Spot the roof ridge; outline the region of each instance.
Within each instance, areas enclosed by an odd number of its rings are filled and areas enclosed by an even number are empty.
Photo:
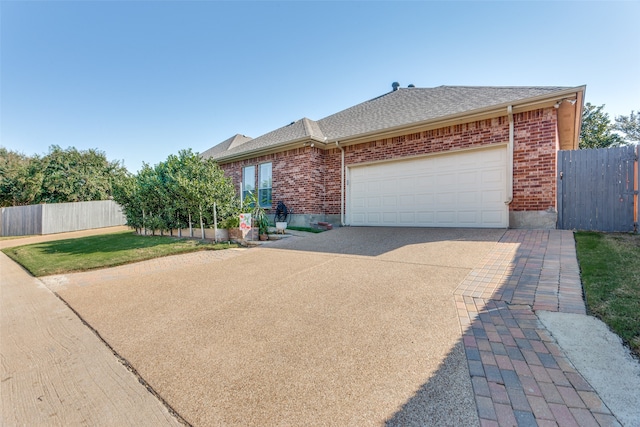
[[[231,141],[228,148],[226,149],[231,149],[241,145],[251,140],[252,140],[252,138],[242,134],[235,134],[232,138],[231,136]]]
[[[569,88],[572,86],[558,86],[536,85],[523,85],[501,86],[497,86],[491,85],[487,86],[475,85],[442,85],[434,88],[454,88],[477,89],[516,89],[545,88],[551,89],[564,88]],[[417,89],[423,89],[422,87]]]
[[[318,122],[312,119],[306,118],[308,117],[304,117],[300,120],[302,120],[304,128],[305,134],[307,136],[322,139],[324,138],[324,134],[320,128]]]
[[[309,135],[310,137],[311,133],[310,124],[308,123],[310,119],[306,118],[308,117],[304,117],[300,120],[302,120],[303,127],[305,132],[305,135]]]

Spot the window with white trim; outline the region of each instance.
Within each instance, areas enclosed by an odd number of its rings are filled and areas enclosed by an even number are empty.
[[[264,208],[270,208],[272,204],[272,163],[264,163],[259,165],[258,198],[260,206]]]
[[[255,166],[248,166],[243,168],[242,177],[242,200],[244,201],[246,197],[249,193],[253,193],[255,190],[255,184],[256,180],[255,171]]]

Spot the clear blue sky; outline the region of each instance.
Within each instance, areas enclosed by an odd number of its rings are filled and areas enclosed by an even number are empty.
[[[139,170],[143,161],[153,165],[186,147],[201,152],[237,133],[255,137],[303,117],[317,119],[390,91],[392,81],[424,87],[447,85],[514,85],[587,86],[586,101],[604,107],[611,117],[640,110],[640,2],[332,2],[104,1],[0,1],[1,34],[0,45],[0,145],[29,155],[46,153],[51,144],[82,149],[99,148],[112,160],[122,160],[131,172]]]

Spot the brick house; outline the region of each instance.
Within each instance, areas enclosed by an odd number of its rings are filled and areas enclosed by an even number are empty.
[[[272,211],[279,200],[296,212],[290,222],[296,225],[307,225],[311,222],[326,221],[337,225],[372,226],[556,228],[556,152],[560,149],[577,149],[585,87],[478,87],[444,86],[432,88],[400,88],[395,83],[391,92],[316,121],[304,118],[256,138],[236,135],[201,153],[204,158],[214,158],[239,189],[258,192],[261,204]]]

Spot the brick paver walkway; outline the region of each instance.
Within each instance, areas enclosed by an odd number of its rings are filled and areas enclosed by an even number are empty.
[[[456,290],[455,295],[467,358],[480,420],[482,426],[620,426],[618,422],[585,379],[576,370],[538,320],[534,311],[541,310],[586,314],[572,232],[556,230],[508,230],[495,248],[478,267],[471,272]]]

